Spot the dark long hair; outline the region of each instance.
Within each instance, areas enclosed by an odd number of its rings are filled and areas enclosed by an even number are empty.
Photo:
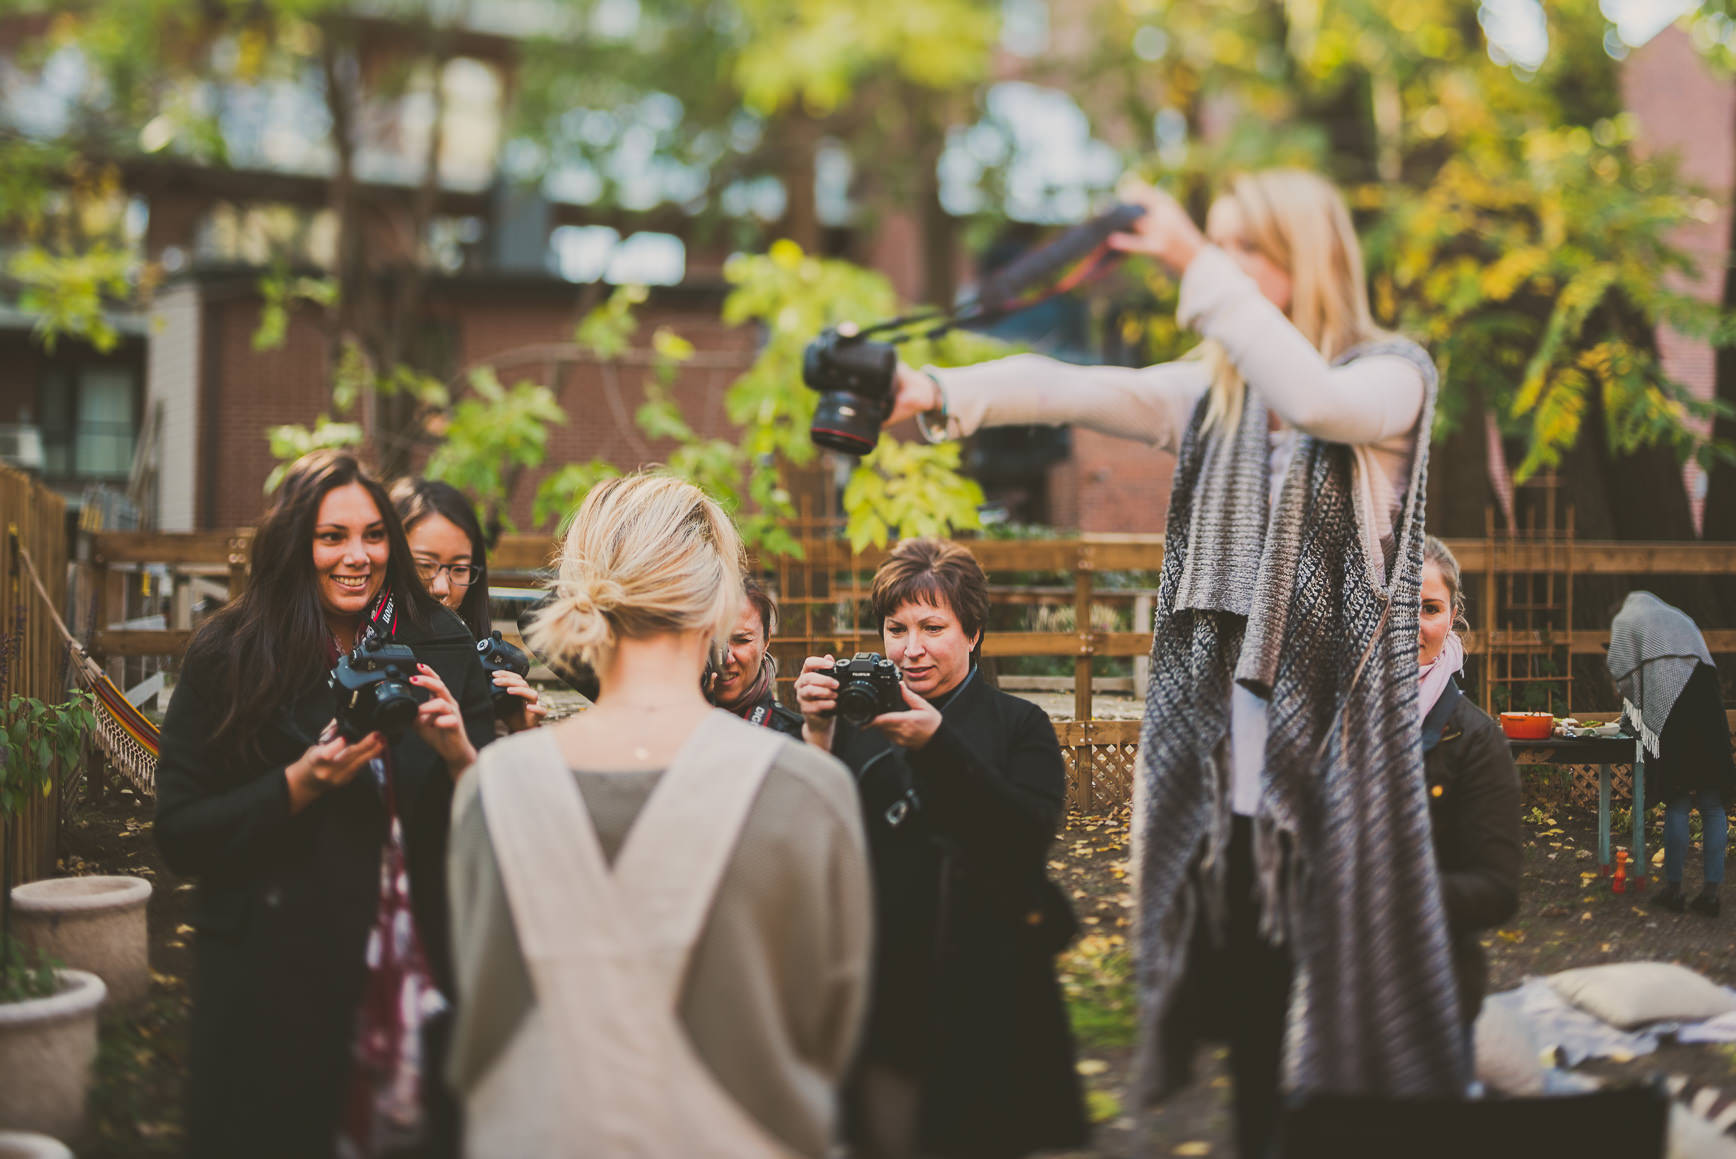
[[[487,542],[472,505],[463,493],[448,483],[417,478],[405,478],[392,485],[391,496],[406,534],[426,518],[438,515],[459,528],[471,542],[471,562],[481,569],[481,574],[466,592],[457,610],[475,638],[488,635],[492,627],[488,597]]]
[[[257,757],[260,727],[277,708],[294,700],[329,667],[329,629],[319,603],[313,561],[314,532],[322,499],[333,489],[354,483],[363,486],[375,503],[386,531],[389,553],[385,584],[395,597],[397,614],[418,627],[426,627],[441,608],[418,580],[402,526],[383,486],[349,453],[318,450],[293,463],[252,540],[250,577],[240,597],[207,620],[194,636],[187,651],[187,666],[211,666],[220,677],[210,685],[222,711],[211,741],[219,750]]]

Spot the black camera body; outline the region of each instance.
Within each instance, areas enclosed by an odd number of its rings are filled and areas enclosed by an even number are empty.
[[[850,660],[837,660],[830,674],[838,683],[836,713],[853,726],[860,727],[883,713],[905,710],[906,706],[901,689],[901,676],[893,663],[879,654],[858,652]]]
[[[530,667],[530,658],[524,651],[504,640],[500,631],[495,629],[490,635],[477,640],[476,649],[483,668],[489,674],[492,702],[497,715],[504,715],[516,711],[517,707],[526,702],[492,683],[493,672],[510,671],[527,678]]]
[[[853,324],[845,324],[825,330],[805,348],[802,373],[805,384],[821,395],[810,429],[811,440],[821,447],[859,456],[871,451],[878,441],[881,426],[891,411],[897,355],[894,345],[864,339]]]
[[[336,695],[338,732],[351,743],[377,730],[389,743],[399,740],[415,722],[419,706],[433,697],[431,692],[408,681],[417,671],[418,660],[413,650],[407,646],[369,638],[358,644],[350,654],[340,657],[330,675],[329,684]]]

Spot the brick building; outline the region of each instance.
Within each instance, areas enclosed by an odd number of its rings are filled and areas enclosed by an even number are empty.
[[[1736,86],[1707,65],[1684,30],[1672,26],[1632,53],[1622,72],[1624,104],[1639,121],[1641,147],[1651,154],[1673,157],[1684,176],[1708,194],[1708,212],[1702,220],[1678,228],[1675,245],[1693,257],[1698,268],[1693,275],[1677,279],[1678,287],[1709,303],[1720,300],[1731,232],[1731,192],[1736,179]],[[1714,352],[1707,343],[1693,340],[1664,327],[1658,333],[1661,363],[1668,374],[1708,400],[1714,393]],[[1690,500],[1698,524],[1704,495],[1704,473],[1692,462],[1685,470]]]
[[[113,349],[102,352],[81,341],[60,341],[50,350],[35,336],[33,318],[15,311],[0,311],[0,458],[39,473],[44,482],[74,500],[90,485],[127,485],[145,393],[144,361],[149,340],[146,319],[130,315],[110,318],[120,335]]]
[[[265,479],[273,467],[266,432],[278,424],[307,423],[330,406],[326,337],[306,312],[292,315],[283,346],[263,353],[252,348],[262,309],[254,271],[205,271],[174,280],[157,293],[148,362],[149,396],[158,429],[143,450],[151,459],[158,525],[164,529],[216,529],[250,523],[260,514]],[[630,419],[642,400],[640,371],[629,366],[615,376],[571,348],[570,337],[591,289],[548,277],[469,275],[437,281],[429,290],[428,314],[449,335],[451,358],[445,373],[456,383],[476,366],[491,365],[505,384],[529,380],[554,389],[570,420],[550,434],[549,466],[601,457],[623,466],[659,460],[670,448],[645,442]],[[666,324],[695,344],[699,352],[674,388],[700,434],[724,434],[723,390],[752,359],[753,332],[717,322],[723,287],[690,284],[659,290],[640,312],[647,331]],[[541,471],[523,476],[512,489],[511,515],[527,528]]]

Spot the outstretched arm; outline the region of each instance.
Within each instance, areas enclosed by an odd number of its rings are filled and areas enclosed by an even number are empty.
[[[1376,355],[1334,368],[1224,251],[1208,246],[1193,259],[1182,282],[1177,320],[1221,344],[1245,380],[1286,423],[1310,435],[1333,443],[1360,444],[1379,442],[1412,431],[1420,415],[1425,391],[1420,369],[1402,356]]]

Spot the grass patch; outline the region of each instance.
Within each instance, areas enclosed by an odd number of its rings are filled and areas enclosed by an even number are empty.
[[[1061,979],[1076,1039],[1082,1047],[1123,1047],[1133,1045],[1136,1027],[1136,1010],[1132,972],[1132,956],[1123,936],[1091,934],[1080,939],[1060,960]]]

